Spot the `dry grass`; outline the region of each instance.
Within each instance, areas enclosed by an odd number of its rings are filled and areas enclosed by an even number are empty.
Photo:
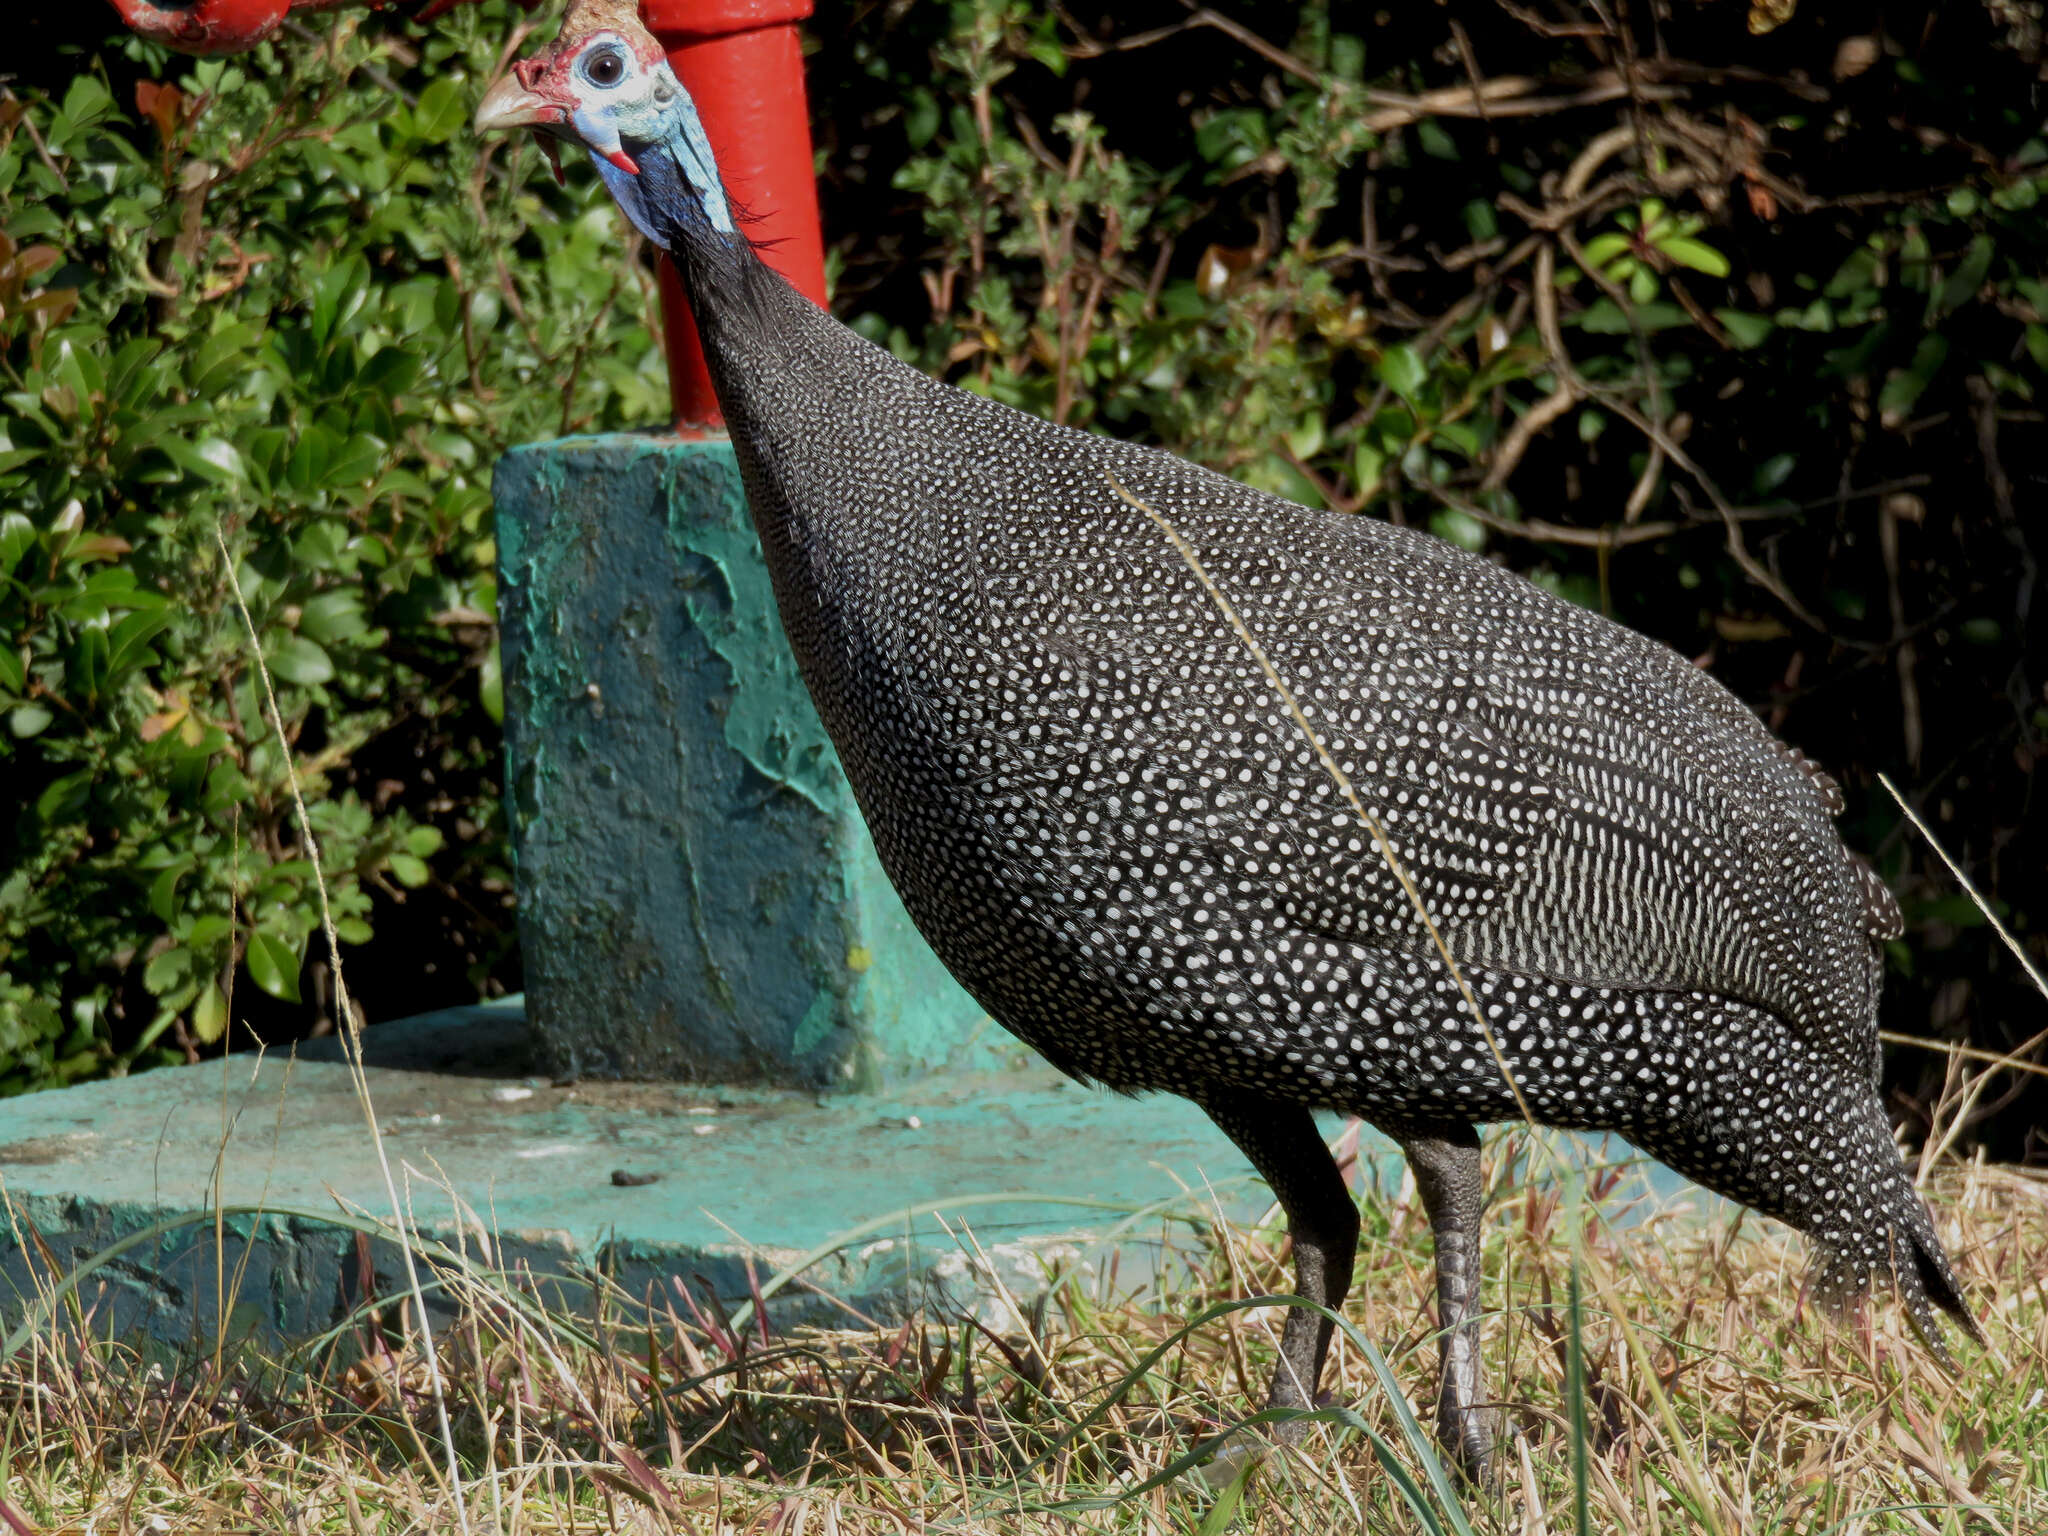
[[[1911,1344],[1893,1307],[1840,1331],[1800,1315],[1798,1243],[1767,1223],[1658,1214],[1612,1230],[1635,1182],[1622,1170],[1591,1169],[1582,1186],[1500,1189],[1490,1212],[1488,1358],[1524,1429],[1499,1490],[1452,1499],[1426,1443],[1374,1372],[1375,1346],[1409,1401],[1425,1402],[1434,1380],[1428,1224],[1400,1194],[1365,1189],[1360,1275],[1327,1381],[1335,1406],[1304,1452],[1260,1460],[1240,1483],[1184,1464],[1207,1438],[1251,1411],[1271,1360],[1278,1309],[1229,1303],[1288,1288],[1282,1228],[1215,1226],[1142,1294],[1105,1296],[1100,1278],[1061,1277],[1044,1302],[991,1329],[937,1314],[887,1328],[777,1331],[679,1290],[655,1299],[611,1295],[576,1317],[502,1275],[422,1254],[461,1303],[459,1324],[437,1334],[464,1514],[473,1532],[804,1532],[1460,1530],[1487,1532],[2036,1532],[2048,1529],[2048,1180],[1998,1168],[1954,1167],[1932,1182],[1938,1216],[1992,1342],[1950,1382]],[[1,1527],[19,1531],[391,1532],[458,1528],[450,1461],[403,1302],[287,1362],[245,1351],[216,1370],[211,1339],[177,1359],[152,1359],[95,1333],[90,1281],[0,1373]],[[1568,1393],[1575,1319],[1583,1327],[1583,1391]],[[1491,1168],[1513,1167],[1517,1148],[1496,1143]]]

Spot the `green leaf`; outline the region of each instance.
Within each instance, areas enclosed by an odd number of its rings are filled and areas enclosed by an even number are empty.
[[[1888,376],[1880,393],[1879,402],[1881,422],[1888,428],[1901,425],[1909,418],[1915,405],[1946,359],[1949,344],[1939,333],[1922,337],[1908,368],[1895,370]]]
[[[443,76],[431,82],[420,95],[412,114],[413,130],[416,136],[430,143],[443,143],[468,124],[470,110],[465,88],[449,77]]]
[[[445,844],[445,837],[439,828],[429,825],[420,825],[409,830],[404,840],[407,851],[423,859],[431,856],[442,849]]]
[[[195,950],[204,950],[229,934],[232,926],[228,919],[217,914],[207,914],[194,919],[183,935],[186,946]]]
[[[282,1000],[294,1003],[301,1002],[299,980],[300,960],[294,947],[275,935],[262,931],[251,934],[245,959],[251,978],[263,991]]]
[[[1596,237],[1586,243],[1583,249],[1584,260],[1591,266],[1604,268],[1615,258],[1631,248],[1631,239],[1628,235],[1610,232]]]
[[[368,267],[359,255],[351,255],[333,265],[323,278],[317,291],[310,319],[312,335],[317,345],[324,347],[332,340],[350,330],[368,298]]]
[[[1629,319],[1614,302],[1602,296],[1574,319],[1577,326],[1590,334],[1627,335],[1631,330]],[[1637,307],[1634,312],[1635,323],[1648,333],[1692,324],[1691,318],[1681,306],[1668,303],[1649,303]]]
[[[148,901],[152,913],[160,920],[168,924],[172,921],[175,910],[175,893],[178,882],[193,866],[194,860],[188,856],[170,865],[158,874],[151,884]]]
[[[1395,394],[1412,403],[1427,381],[1427,369],[1418,351],[1406,342],[1383,349],[1378,362],[1378,376]]]
[[[1244,1499],[1260,1464],[1260,1458],[1255,1455],[1246,1457],[1242,1466],[1220,1492],[1197,1526],[1195,1536],[1221,1536],[1232,1528]]]
[[[78,630],[66,657],[67,683],[73,695],[93,704],[100,702],[107,683],[110,659],[108,631],[94,622]]]
[[[1841,265],[1822,290],[1823,296],[1832,299],[1844,299],[1876,288],[1880,258],[1879,252],[1866,244],[1852,253]]]
[[[115,676],[133,666],[146,664],[154,655],[148,650],[152,640],[172,623],[173,615],[168,609],[156,608],[129,613],[114,625],[109,636],[109,672]]]
[[[1766,496],[1780,487],[1790,477],[1797,465],[1797,454],[1785,452],[1770,457],[1758,465],[1754,473],[1754,490],[1759,497]]]
[[[386,456],[386,447],[380,440],[367,434],[361,434],[352,438],[334,454],[320,477],[320,485],[338,489],[364,484],[375,477]]]
[[[197,398],[208,399],[235,380],[246,376],[252,367],[254,346],[262,339],[262,328],[252,323],[238,322],[223,326],[197,345],[186,362],[186,377],[190,391]]]
[[[1360,493],[1368,493],[1378,485],[1385,468],[1386,456],[1374,443],[1361,439],[1354,448],[1353,459],[1353,476]]]
[[[1714,317],[1737,348],[1748,349],[1761,345],[1769,336],[1774,327],[1773,323],[1768,317],[1721,307],[1713,311]]]
[[[191,1013],[192,1034],[203,1044],[216,1043],[225,1033],[228,1020],[227,1004],[219,986],[209,983],[194,1002]]]
[[[421,359],[403,345],[391,345],[383,348],[370,357],[358,373],[355,387],[365,392],[387,397],[403,394],[413,386],[422,371]]]
[[[324,646],[352,640],[366,633],[368,628],[359,591],[347,588],[338,588],[320,594],[302,605],[298,627],[300,632]]]
[[[286,470],[286,479],[292,490],[304,496],[322,485],[327,468],[339,446],[339,440],[331,430],[314,423],[303,429],[293,449]]]
[[[1457,509],[1443,509],[1431,514],[1430,531],[1438,537],[1470,552],[1478,552],[1486,548],[1487,528],[1468,514]]]
[[[1414,129],[1417,143],[1423,153],[1431,158],[1455,162],[1460,158],[1455,139],[1436,119],[1425,117],[1416,123]]]
[[[488,716],[494,723],[502,725],[504,717],[503,679],[501,653],[496,639],[479,667],[479,701]]]
[[[1934,305],[1937,316],[1951,312],[1973,299],[1982,287],[1989,272],[1994,253],[1993,241],[1988,235],[1980,235],[1973,240],[1956,268],[1943,285]]]
[[[1326,431],[1326,424],[1319,410],[1306,414],[1297,427],[1287,435],[1288,448],[1296,458],[1306,462],[1322,449]]]
[[[1727,278],[1731,269],[1728,260],[1721,253],[1705,243],[1693,238],[1671,235],[1656,239],[1657,248],[1671,261],[1715,278]]]
[[[266,658],[272,672],[279,678],[304,686],[318,686],[331,681],[335,674],[335,668],[327,652],[315,641],[303,635],[293,635],[282,640],[269,650]]]
[[[928,88],[916,87],[907,92],[904,116],[904,129],[909,146],[914,150],[922,150],[938,133],[942,120],[941,111],[936,97]]]
[[[9,511],[0,515],[0,579],[11,574],[27,552],[37,541],[36,526],[20,511]]]
[[[388,864],[393,876],[403,885],[410,888],[416,888],[426,885],[431,877],[429,867],[419,858],[404,852],[395,852],[389,856]]]
[[[293,555],[298,563],[316,570],[333,570],[340,566],[350,537],[348,525],[337,519],[323,518],[311,521],[298,535],[293,544]]]
[[[149,961],[144,970],[144,985],[152,995],[161,996],[175,989],[188,979],[194,957],[189,950],[175,946],[161,952]]]
[[[38,735],[50,725],[54,717],[50,710],[39,704],[27,703],[19,706],[9,712],[8,723],[10,733],[18,739],[27,739]]]

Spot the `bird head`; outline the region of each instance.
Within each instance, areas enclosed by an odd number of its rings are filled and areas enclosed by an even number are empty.
[[[658,43],[639,21],[634,0],[571,0],[557,39],[547,50],[520,61],[484,95],[474,121],[478,132],[535,131],[560,176],[556,147],[561,140],[584,146],[619,205],[647,237],[669,250],[678,234],[696,224],[727,236],[734,231],[728,204],[696,107],[670,68]]]

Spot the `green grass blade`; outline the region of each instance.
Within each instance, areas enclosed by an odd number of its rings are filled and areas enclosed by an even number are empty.
[[[1583,1308],[1578,1261],[1574,1256],[1568,1276],[1567,1365],[1565,1389],[1572,1453],[1574,1531],[1580,1536],[1591,1536],[1589,1489],[1589,1467],[1590,1443],[1583,1344]]]

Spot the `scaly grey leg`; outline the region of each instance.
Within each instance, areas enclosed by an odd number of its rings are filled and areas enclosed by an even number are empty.
[[[1439,1316],[1443,1328],[1437,1422],[1440,1440],[1469,1475],[1482,1482],[1487,1478],[1501,1416],[1498,1409],[1484,1406],[1487,1396],[1478,1317],[1481,1287],[1481,1236],[1484,1190],[1478,1138],[1472,1125],[1452,1122],[1421,1128],[1404,1127],[1394,1132],[1409,1160],[1434,1234]]]
[[[1204,1096],[1198,1102],[1265,1178],[1287,1218],[1296,1266],[1296,1295],[1334,1310],[1340,1307],[1349,1289],[1360,1227],[1359,1212],[1307,1108],[1246,1093]],[[1318,1313],[1292,1308],[1284,1324],[1279,1362],[1269,1392],[1268,1407],[1311,1407],[1334,1323]],[[1296,1423],[1276,1426],[1276,1438],[1288,1444],[1301,1440],[1308,1426]]]

